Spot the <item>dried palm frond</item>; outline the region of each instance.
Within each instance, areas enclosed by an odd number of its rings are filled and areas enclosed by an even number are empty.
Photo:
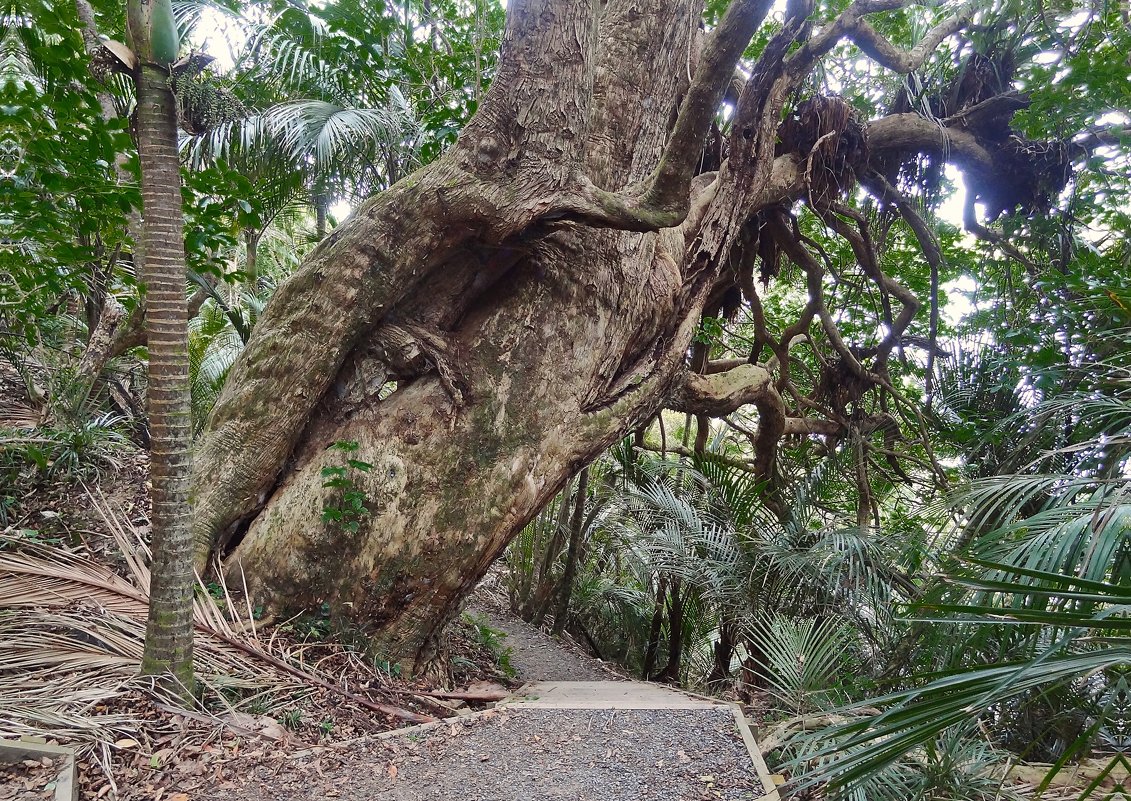
[[[145,739],[141,720],[130,715],[106,712],[137,691],[156,692],[152,680],[139,675],[144,647],[149,586],[148,549],[138,530],[118,517],[103,497],[89,494],[124,559],[129,579],[72,551],[0,532],[0,685],[0,737],[36,734],[64,737],[85,752],[100,746],[102,764],[109,764],[107,745],[127,730],[134,739]],[[248,604],[245,620],[225,588],[226,608],[216,601],[198,579],[201,591],[194,600],[194,665],[196,678],[205,692],[205,701],[232,711],[247,705],[268,709],[290,703],[296,696],[320,687],[371,710],[417,723],[431,718],[370,700],[343,689],[313,667],[295,668],[271,643],[259,640]]]
[[[152,681],[139,676],[144,644],[149,585],[148,550],[137,531],[123,524],[103,498],[90,497],[114,538],[132,580],[69,550],[0,533],[0,687],[0,738],[42,733],[65,738],[84,752],[105,744],[124,736],[143,737],[142,721],[131,714],[107,712],[107,708],[140,690],[153,691]],[[194,601],[194,622],[197,633],[194,656],[196,674],[208,697],[230,706],[227,690],[254,691],[257,706],[271,706],[289,699],[305,686],[301,679],[256,656],[254,643],[236,640],[242,627],[204,591]]]
[[[41,412],[36,409],[9,398],[10,399],[0,399],[0,429],[23,430],[33,429],[41,423]]]

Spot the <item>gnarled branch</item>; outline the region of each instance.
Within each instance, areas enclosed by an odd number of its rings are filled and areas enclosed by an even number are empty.
[[[944,39],[960,30],[972,20],[974,8],[966,5],[956,13],[931,28],[917,44],[909,50],[904,50],[894,45],[873,28],[867,20],[861,18],[847,35],[867,55],[881,65],[901,74],[906,74],[918,69]]]

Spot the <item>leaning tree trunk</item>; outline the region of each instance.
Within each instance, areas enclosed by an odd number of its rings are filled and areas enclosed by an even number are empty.
[[[142,234],[145,254],[143,275],[147,304],[147,336],[149,356],[148,409],[151,444],[150,454],[152,549],[149,611],[142,668],[144,673],[172,675],[186,696],[192,689],[193,583],[189,495],[191,472],[191,435],[183,225],[176,109],[165,68],[176,53],[176,31],[169,3],[130,1],[127,6],[132,43],[140,62],[136,76],[137,98],[137,133],[143,208]]]
[[[716,172],[696,176],[706,134],[743,50],[768,10],[769,0],[736,0],[706,41],[697,33],[702,0],[658,0],[644,13],[633,0],[515,0],[509,6],[499,71],[477,114],[444,157],[369,201],[323,241],[301,269],[276,292],[229,378],[200,447],[194,481],[196,555],[200,567],[218,549],[238,587],[241,572],[256,599],[276,609],[313,609],[324,603],[371,635],[374,647],[412,671],[430,663],[444,625],[509,541],[579,469],[664,406],[696,414],[718,414],[755,401],[771,423],[782,417],[782,402],[766,367],[747,363],[714,375],[689,375],[684,358],[706,303],[733,281],[749,223],[759,211],[803,194],[802,157],[774,151],[782,104],[815,63],[873,4],[858,2],[826,34],[806,40],[811,2],[795,2],[738,95],[728,160]],[[962,136],[920,127],[934,147],[961,150]],[[766,426],[768,447],[787,429],[784,424]],[[901,129],[872,136],[906,145]]]

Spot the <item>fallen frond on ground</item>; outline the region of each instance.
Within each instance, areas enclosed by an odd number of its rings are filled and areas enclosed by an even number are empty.
[[[36,735],[60,739],[108,766],[111,745],[124,739],[139,741],[144,748],[153,733],[153,721],[137,714],[138,698],[159,693],[152,681],[139,675],[144,642],[149,580],[147,548],[139,531],[118,519],[102,499],[91,497],[126,564],[129,579],[79,553],[10,533],[0,534],[0,738]],[[249,734],[264,733],[258,723],[263,715],[293,704],[296,699],[316,693],[334,695],[378,715],[380,728],[392,728],[398,721],[425,722],[435,718],[371,698],[385,689],[373,666],[367,669],[373,681],[357,681],[365,675],[365,662],[352,653],[335,663],[347,663],[354,688],[343,686],[344,671],[336,678],[321,668],[332,660],[313,665],[303,659],[304,650],[283,638],[262,638],[247,604],[241,611],[225,588],[220,588],[224,601],[215,600],[202,583],[194,604],[194,665],[202,696],[199,710],[185,710],[184,715]]]

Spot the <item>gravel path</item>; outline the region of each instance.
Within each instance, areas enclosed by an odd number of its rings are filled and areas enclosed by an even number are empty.
[[[524,681],[592,681],[613,680],[623,678],[614,673],[601,662],[581,652],[577,645],[556,639],[516,617],[485,606],[476,605],[466,610],[474,617],[485,618],[491,627],[507,634],[503,645],[511,648],[510,663],[515,670],[517,678]]]
[[[717,800],[748,801],[762,797],[761,786],[727,708],[695,710],[502,710],[474,719],[384,741],[361,745],[346,755],[328,751],[299,760],[280,755],[266,762],[261,758],[245,766],[229,762],[223,773],[231,779],[214,785],[198,797],[220,797],[234,801],[304,801],[308,799],[347,798],[362,801],[669,801]]]

